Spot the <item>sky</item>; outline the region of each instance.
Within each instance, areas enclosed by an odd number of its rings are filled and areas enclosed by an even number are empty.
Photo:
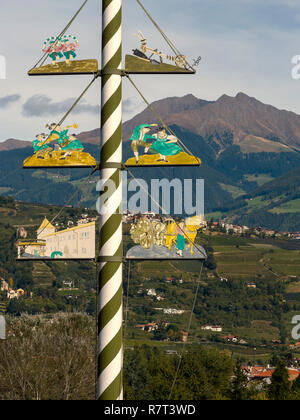
[[[188,56],[190,62],[202,57],[195,76],[166,75],[132,76],[150,102],[164,98],[192,94],[201,99],[216,100],[224,94],[235,96],[238,92],[243,92],[265,103],[300,114],[300,80],[292,79],[292,57],[300,54],[300,0],[185,0],[142,0],[145,6],[179,50]],[[6,60],[6,79],[2,81],[0,69],[0,142],[10,138],[25,140],[34,140],[36,134],[45,131],[45,124],[59,121],[72,102],[76,99],[91,80],[91,76],[28,77],[27,72],[42,55],[41,49],[44,40],[59,33],[84,0],[2,0],[0,19],[0,63]],[[99,58],[101,47],[101,0],[90,0],[68,32],[79,39],[78,59]],[[139,40],[133,35],[141,29],[148,40],[149,46],[170,54],[169,47],[141,9],[135,0],[123,0],[123,54],[131,53],[132,49],[139,47]],[[78,132],[99,128],[100,80],[98,79],[66,122],[71,125],[75,122],[79,125]],[[146,107],[135,90],[124,79],[124,122]]]

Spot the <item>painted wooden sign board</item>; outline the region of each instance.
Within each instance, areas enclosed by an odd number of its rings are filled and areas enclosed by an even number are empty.
[[[35,139],[32,143],[34,154],[23,161],[23,168],[69,168],[73,167],[75,168],[96,167],[96,160],[88,153],[84,152],[84,147],[76,135],[70,133],[70,128],[78,128],[77,124],[62,127],[56,123],[48,124],[45,126],[49,130],[48,134],[43,133],[37,134]]]
[[[126,259],[131,260],[205,260],[207,256],[204,248],[199,245],[195,242],[198,232],[202,225],[202,217],[199,216],[188,218],[179,222],[172,220],[163,221],[156,219],[152,219],[147,216],[141,216],[138,221],[132,224],[130,230],[130,241],[128,250],[126,255]]]
[[[125,72],[129,74],[193,74],[196,72],[189,70],[171,64],[156,62],[147,58],[143,58],[132,55],[126,55],[125,60]]]
[[[94,74],[98,72],[98,61],[95,59],[88,59],[86,60],[80,60],[74,61],[68,65],[64,62],[53,65],[47,65],[31,69],[28,73],[29,76],[39,76],[62,75],[83,75]]]
[[[18,255],[17,260],[53,260],[57,259],[64,260],[88,260],[95,259],[95,243],[96,239],[95,230],[95,221],[79,224],[63,230],[58,230],[45,218],[38,230],[37,231],[37,239],[30,239],[24,238],[18,240],[17,245]]]
[[[28,75],[32,76],[53,75],[77,75],[94,74],[98,72],[98,62],[96,59],[76,60],[77,56],[77,50],[79,46],[79,42],[76,36],[70,35],[64,35],[60,37],[55,37],[53,36],[46,39],[43,45],[42,51],[47,56],[43,63],[47,58],[51,58],[51,64],[43,65],[35,67],[28,72]]]
[[[125,60],[125,71],[129,74],[194,74],[195,72],[189,64],[186,56],[178,54],[173,56],[164,53],[155,48],[150,47],[146,38],[142,31],[140,29],[136,35],[140,42],[140,47],[133,50],[133,55],[126,55]],[[166,60],[173,64],[165,63]]]
[[[185,151],[178,138],[174,135],[168,133],[166,128],[152,123],[145,123],[137,126],[134,130],[130,139],[132,153],[133,157],[128,159],[125,165],[129,167],[152,166],[201,166],[201,159],[190,154]]]

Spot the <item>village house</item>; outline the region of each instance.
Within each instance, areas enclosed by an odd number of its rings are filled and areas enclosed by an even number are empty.
[[[236,234],[242,234],[243,232],[243,228],[240,226],[235,225],[234,227],[233,225],[233,232]]]
[[[274,236],[276,233],[276,231],[267,229],[263,229],[262,233],[263,231],[263,235],[264,234],[268,237]]]
[[[288,347],[291,349],[300,349],[300,342],[296,342],[295,344],[292,344]]]
[[[3,291],[8,291],[9,289],[9,285],[4,279],[0,278],[1,282],[1,286],[0,290]]]
[[[225,228],[227,233],[230,231],[233,231],[233,227],[235,227],[231,224],[225,224]]]
[[[68,280],[64,280],[63,282],[63,286],[67,287],[71,289],[74,288],[74,281]]]
[[[171,315],[181,315],[186,312],[184,311],[186,310],[180,310],[172,308],[154,308],[155,310],[163,312],[164,314]]]
[[[224,336],[223,339],[226,341],[230,343],[238,343],[239,340],[237,336],[229,335],[228,336]]]
[[[294,233],[290,233],[288,236],[292,239],[296,240],[300,240],[300,232],[296,232]]]
[[[188,338],[188,332],[182,331],[180,331],[181,339],[182,342],[187,342]]]
[[[157,295],[156,290],[154,289],[149,289],[145,290],[147,291],[147,296],[154,297],[158,296]]]
[[[24,296],[25,295],[25,291],[22,289],[14,290],[10,289],[7,293],[7,298],[11,300],[12,299],[19,299],[19,298]]]
[[[135,328],[146,332],[150,332],[154,331],[158,329],[158,324],[154,322],[150,322],[152,323],[136,325]]]
[[[215,332],[222,332],[222,330],[223,330],[221,326],[215,325],[206,325],[200,328],[203,330]]]
[[[7,293],[7,298],[10,299],[10,300],[15,298],[18,299],[26,294],[24,290],[20,288],[16,290],[14,290],[11,288],[9,286],[8,282],[6,282],[3,278],[1,281],[1,285],[0,290]]]
[[[218,227],[219,225],[219,223],[217,222],[212,222],[210,227],[212,228],[210,229],[214,229]]]
[[[153,219],[156,215],[155,213],[151,211],[148,211],[144,213],[143,216],[144,216],[151,219],[152,217]]]
[[[275,368],[271,368],[270,366],[265,367],[257,366],[243,366],[242,368],[243,372],[247,375],[248,381],[254,381],[252,382],[262,381],[269,385],[270,383],[271,385],[271,379],[273,374],[275,370]],[[296,380],[300,373],[300,371],[297,369],[292,368],[288,368],[289,379],[291,382],[295,380]]]

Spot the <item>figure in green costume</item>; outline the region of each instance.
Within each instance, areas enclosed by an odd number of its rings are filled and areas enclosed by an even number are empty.
[[[151,128],[157,126],[157,124],[141,124],[135,128],[132,135],[130,139],[131,141],[131,148],[133,152],[136,159],[136,163],[140,162],[139,161],[139,155],[138,148],[139,146],[144,147],[144,152],[147,153],[150,148],[152,144],[153,143],[146,142],[148,141],[155,140],[156,139],[152,136],[148,134],[150,132]]]
[[[48,153],[50,158],[51,158],[51,153],[53,150],[54,149],[50,147],[48,142],[45,143],[46,135],[45,133],[41,133],[36,135],[36,138],[32,143],[34,151],[38,159],[45,159],[45,157]]]
[[[54,142],[54,141],[59,139],[61,135],[61,126],[55,123],[51,123],[53,124],[46,124],[46,128],[49,129],[50,133],[49,136],[49,140],[50,142]]]
[[[62,157],[61,159],[65,159],[66,156],[71,156],[73,151],[77,152],[81,152],[85,149],[84,148],[80,141],[77,139],[75,133],[70,136],[68,136],[68,130],[63,130],[61,133],[61,137],[58,141],[59,144],[61,148],[65,153]]]
[[[177,227],[177,233],[176,250],[177,248],[176,254],[180,256],[181,257],[183,256],[183,252],[185,248],[185,243],[184,230],[185,224],[181,222]]]
[[[182,152],[182,151],[181,147],[177,144],[178,140],[175,136],[169,135],[167,133],[165,128],[164,127],[160,127],[157,134],[152,135],[157,140],[151,145],[151,150],[153,150],[159,153],[160,155],[160,159],[156,161],[159,162],[166,162],[167,164],[166,156],[174,156]]]
[[[69,136],[68,133],[70,127],[77,128],[77,124],[72,124],[74,125],[67,126],[62,129],[60,125],[54,123],[46,126],[50,131],[50,138],[49,136],[50,141],[57,141],[58,144],[57,147],[64,152],[60,159],[64,161],[67,156],[71,156],[73,151],[78,152],[83,152],[84,148],[79,140],[77,139],[75,134]]]

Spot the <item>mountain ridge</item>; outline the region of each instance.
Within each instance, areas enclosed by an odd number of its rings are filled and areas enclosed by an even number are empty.
[[[197,98],[191,94],[180,97],[170,97],[155,101],[151,105],[155,110],[168,125],[175,125],[199,135],[214,148],[217,159],[230,145],[242,146],[242,153],[248,153],[252,151],[251,140],[255,138],[257,152],[271,151],[273,145],[274,153],[278,152],[278,143],[283,148],[288,148],[291,152],[300,150],[300,116],[293,112],[279,109],[271,105],[263,103],[255,98],[240,92],[235,96],[223,95],[215,101],[209,101]],[[159,122],[150,109],[146,108],[129,120],[123,123],[123,140],[127,142],[136,126],[143,123]],[[79,140],[84,143],[99,144],[100,128],[83,132],[78,135]],[[24,142],[13,139],[9,139],[0,144],[0,151],[18,148],[27,147],[31,142]]]

